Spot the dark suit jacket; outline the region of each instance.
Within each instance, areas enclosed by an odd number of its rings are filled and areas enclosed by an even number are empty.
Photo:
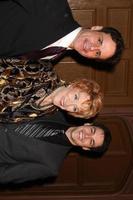
[[[74,21],[67,0],[2,0],[0,3],[0,57],[7,57],[20,54],[34,50],[40,49],[56,41],[60,38],[64,36],[75,29],[75,28],[79,27],[78,23]]]
[[[57,176],[58,173],[62,162],[63,162],[64,158],[68,152],[71,148],[72,147],[56,144],[50,143],[39,139],[31,138],[21,135],[16,135],[12,129],[12,125],[8,124],[2,125],[1,123],[0,128],[0,183],[21,183],[26,181],[30,181],[38,179],[44,179],[47,177],[53,176]],[[41,119],[43,123],[47,124],[47,118],[43,120]],[[51,122],[49,117],[50,124],[53,120],[52,118]]]

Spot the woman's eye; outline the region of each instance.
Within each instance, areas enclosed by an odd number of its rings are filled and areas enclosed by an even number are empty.
[[[75,94],[74,99],[77,100],[78,98],[78,96],[79,95]]]
[[[73,109],[73,112],[76,112],[77,110],[77,108],[75,106]]]

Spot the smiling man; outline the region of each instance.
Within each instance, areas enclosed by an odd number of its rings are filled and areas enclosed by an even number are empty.
[[[106,126],[100,125],[93,125],[85,124],[81,126],[75,127],[71,127],[65,124],[58,121],[58,115],[57,117],[57,121],[55,120],[56,116],[52,116],[54,117],[51,119],[47,117],[41,121],[40,119],[30,122],[21,123],[15,124],[0,124],[0,183],[15,183],[15,184],[34,180],[39,179],[44,179],[53,176],[57,176],[59,172],[61,164],[62,164],[65,157],[68,153],[73,147],[79,147],[84,150],[102,154],[107,150],[111,140],[110,132]]]
[[[67,137],[72,145],[81,147],[84,150],[92,150],[92,151],[100,148],[103,153],[108,146],[110,141],[110,136],[111,138],[109,131],[106,126],[100,125],[96,125],[98,126],[88,124],[84,124],[84,125],[76,127],[70,127],[65,133]]]
[[[88,29],[81,29],[81,30],[74,40],[70,46],[71,48],[76,50],[78,53],[87,58],[98,59],[104,60],[110,58],[115,54],[116,48],[116,42],[114,41],[113,40],[110,34],[107,34],[101,31],[94,30]],[[102,27],[101,28],[102,30]]]

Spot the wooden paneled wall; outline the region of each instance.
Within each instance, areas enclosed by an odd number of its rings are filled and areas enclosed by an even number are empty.
[[[86,200],[133,200],[133,0],[69,0],[69,3],[72,9],[73,14],[75,18],[82,26],[89,27],[95,25],[112,26],[119,29],[124,38],[126,48],[119,64],[112,69],[107,65],[104,66],[92,63],[82,58],[76,53],[70,56],[69,54],[60,61],[56,66],[57,71],[62,78],[67,81],[71,81],[77,78],[87,78],[96,80],[102,87],[105,95],[105,103],[104,108],[97,120],[100,121],[109,127],[112,133],[112,142],[108,151],[102,158],[93,158],[83,153],[79,155],[79,152],[71,152],[64,162],[58,178],[49,180],[42,185],[37,184],[33,186],[10,189],[1,188],[0,193],[0,200],[19,200],[36,199],[40,200],[47,199],[54,200],[52,199],[71,200],[75,199]]]

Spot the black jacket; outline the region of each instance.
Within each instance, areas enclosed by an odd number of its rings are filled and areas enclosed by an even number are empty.
[[[6,0],[4,1],[0,1],[0,57],[7,57],[17,55],[31,51],[40,49],[56,41],[60,38],[64,36],[78,27],[79,27],[78,23],[74,20],[69,7],[67,0]]]
[[[30,181],[38,179],[44,179],[48,177],[55,176],[57,176],[61,165],[66,155],[71,148],[71,146],[66,146],[59,144],[55,144],[43,141],[43,140],[32,138],[27,137],[22,135],[18,135],[14,133],[14,125],[8,124],[0,124],[0,183],[21,183],[26,181]],[[53,122],[57,122],[59,120],[53,117],[52,119],[48,118],[48,123],[47,120],[47,116],[45,120],[43,119],[37,121],[42,121],[42,123],[48,124]],[[38,122],[35,120],[32,123]],[[58,128],[61,127],[59,123]]]

